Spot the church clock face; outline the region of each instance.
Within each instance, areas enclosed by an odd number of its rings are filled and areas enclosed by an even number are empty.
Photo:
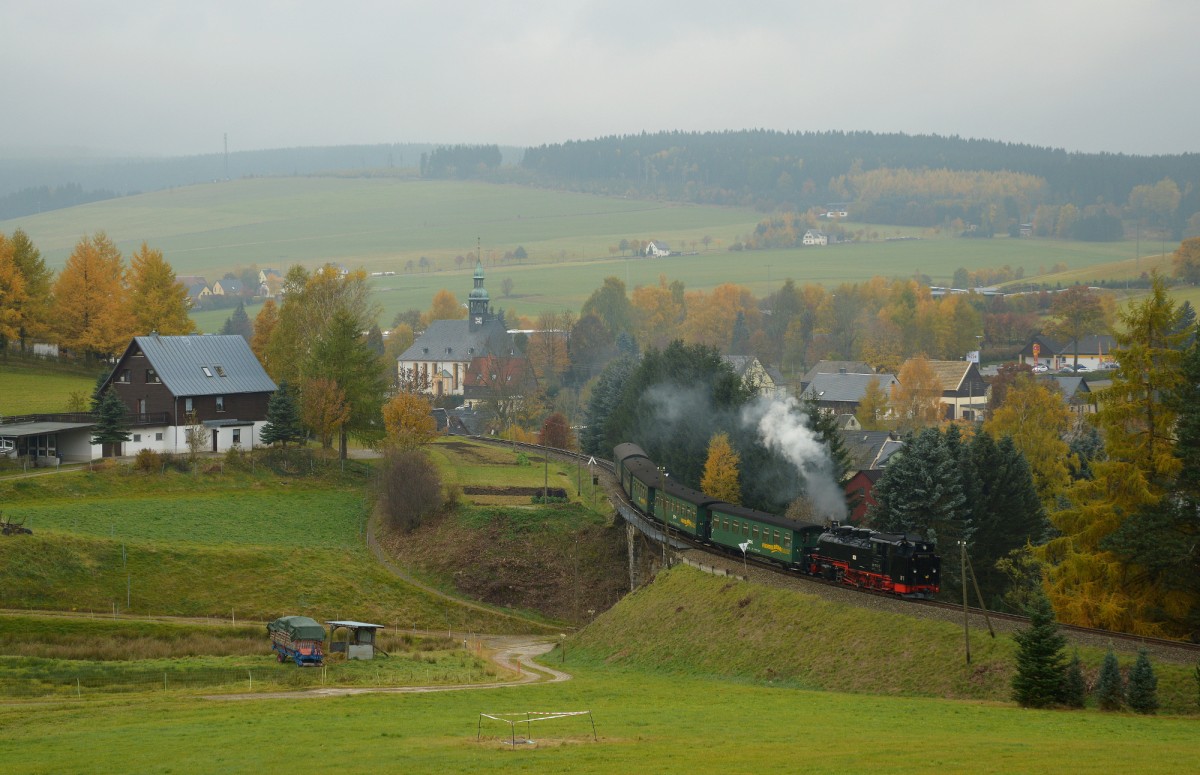
[[[482,315],[477,315],[474,317],[474,321],[476,325],[481,325],[483,321],[483,319]]]

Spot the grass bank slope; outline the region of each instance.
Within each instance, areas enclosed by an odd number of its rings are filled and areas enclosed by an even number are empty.
[[[538,625],[496,613],[454,605],[399,580],[375,561],[364,544],[367,481],[362,477],[299,479],[275,476],[271,471],[191,474],[138,474],[125,467],[0,482],[0,499],[8,516],[26,521],[35,534],[0,540],[0,607],[13,608],[269,620],[284,614],[371,620],[393,627],[509,632],[538,629]]]
[[[689,568],[679,566],[627,598],[569,641],[578,657],[612,667],[727,678],[841,692],[1009,701],[1016,646],[1009,636],[972,632],[972,665],[964,664],[962,630],[952,624],[834,603],[813,596],[714,577]],[[1165,712],[1196,713],[1196,685],[1189,666],[1157,664],[1160,701]],[[1080,649],[1089,677],[1094,679],[1104,654]]]

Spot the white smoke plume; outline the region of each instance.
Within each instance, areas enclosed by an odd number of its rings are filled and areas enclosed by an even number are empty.
[[[804,481],[806,496],[820,516],[831,520],[846,521],[847,511],[844,492],[834,478],[832,462],[826,446],[817,434],[806,425],[806,418],[797,401],[789,396],[777,397],[759,397],[743,409],[742,418],[747,425],[756,428],[760,439],[767,448],[776,451],[793,464]]]

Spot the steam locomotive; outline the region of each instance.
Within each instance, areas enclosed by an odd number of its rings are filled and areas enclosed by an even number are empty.
[[[731,552],[757,557],[807,575],[820,577],[857,587],[878,590],[908,597],[925,597],[940,591],[940,559],[933,544],[914,535],[893,534],[845,525],[807,523],[727,503],[675,482],[635,444],[623,443],[614,448],[614,465],[623,491],[645,516],[699,542]]]

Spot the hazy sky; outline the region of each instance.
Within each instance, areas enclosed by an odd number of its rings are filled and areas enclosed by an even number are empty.
[[[69,148],[148,155],[221,152],[224,132],[231,151],[296,146],[393,142],[536,144],[644,131],[741,129],[898,131],[986,138],[1087,151],[1168,153],[1200,151],[1200,3],[1193,0],[851,0],[700,0],[656,2],[652,0],[518,2],[463,0],[427,2],[200,0],[0,0],[0,152]]]

